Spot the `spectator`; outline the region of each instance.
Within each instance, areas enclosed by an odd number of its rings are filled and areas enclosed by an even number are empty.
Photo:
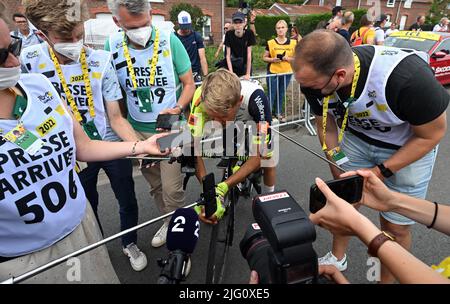
[[[351,44],[350,39],[351,36],[350,35],[349,31],[351,26],[354,21],[354,13],[350,11],[346,12],[345,12],[342,18],[342,25],[338,32],[341,35],[347,40],[349,44]]]
[[[368,253],[374,257],[378,257],[384,265],[400,283],[409,284],[428,284],[433,283],[450,284],[450,280],[444,277],[416,258],[401,246],[392,236],[382,231],[368,219],[357,211],[354,207],[334,194],[322,180],[317,177],[316,184],[327,200],[326,206],[315,214],[310,214],[310,220],[335,234],[350,235],[356,235],[368,248]],[[365,178],[363,195],[361,203],[370,208],[380,211],[395,211],[414,220],[444,233],[450,236],[450,227],[448,219],[450,215],[450,207],[415,198],[389,190],[379,178],[371,171],[361,170],[356,172]],[[348,176],[355,174],[355,172],[350,172],[343,175]]]
[[[298,28],[296,26],[292,26],[291,31],[291,40],[300,41],[302,38],[301,34],[299,32]]]
[[[335,16],[332,20],[327,26],[326,29],[331,30],[337,33],[342,26],[342,17],[340,16]]]
[[[352,34],[351,39],[352,45],[355,46],[359,45],[368,44],[373,45],[375,42],[375,32],[373,28],[373,22],[369,20],[367,14],[364,14],[361,18],[360,23],[361,27],[356,31]]]
[[[216,52],[214,56],[215,59],[217,59],[221,50],[226,58],[226,48],[224,44],[225,40],[225,35],[228,31],[232,29],[232,25],[231,22],[225,22],[224,27],[224,35],[223,35],[221,43],[220,43]]]
[[[156,131],[156,120],[159,114],[168,114],[181,115],[189,105],[195,91],[195,87],[189,57],[183,45],[174,33],[153,27],[151,21],[151,8],[148,0],[108,0],[108,6],[112,13],[114,22],[124,31],[113,34],[107,42],[105,48],[113,53],[113,63],[116,68],[120,85],[125,93],[128,113],[128,119],[139,138],[143,139],[151,137]],[[166,160],[152,167],[141,169],[143,175],[151,187],[151,194],[160,213],[165,214],[180,208],[184,205],[183,177],[180,164],[170,164]],[[167,231],[170,219],[167,219],[154,236],[151,243],[153,247],[160,247],[166,243]]]
[[[16,26],[16,30],[10,33],[13,35],[22,39],[22,45],[23,49],[27,48],[29,46],[40,44],[42,41],[36,33],[36,31],[30,28],[30,25],[28,20],[25,15],[19,13],[15,13],[13,16],[13,20]]]
[[[125,141],[135,142],[139,140],[128,121],[121,114],[119,103],[123,97],[116,73],[112,65],[112,57],[110,53],[103,50],[95,50],[82,46],[84,31],[83,23],[87,16],[79,20],[69,21],[66,17],[69,11],[69,6],[59,6],[60,0],[35,0],[33,5],[27,6],[27,15],[34,25],[39,28],[39,33],[47,43],[29,47],[23,51],[21,58],[23,70],[29,73],[41,73],[47,77],[57,89],[88,136],[94,140],[102,140],[114,142]],[[90,162],[78,173],[87,197],[100,224],[98,213],[99,195],[97,188],[97,183],[100,170],[104,171],[107,175],[120,208],[120,222],[122,231],[138,225],[138,207],[134,187],[132,162],[128,158],[108,161],[96,162]],[[137,232],[132,232],[122,237],[123,253],[129,257],[130,264],[135,271],[141,271],[147,266],[146,255],[137,248]],[[83,66],[87,67],[92,73],[83,70]],[[95,78],[91,75],[100,75]]]
[[[425,198],[437,153],[437,146],[447,131],[446,112],[450,98],[447,92],[437,81],[427,62],[418,55],[381,46],[363,46],[351,49],[341,36],[322,30],[313,32],[302,40],[297,47],[294,65],[295,75],[316,117],[319,139],[326,156],[332,161],[340,163],[344,170],[368,168],[384,181],[390,189],[420,198]],[[411,246],[411,226],[415,222],[401,215],[391,212],[381,212],[380,217],[381,228],[395,236],[399,244],[409,250]],[[333,244],[333,250],[319,260],[319,264],[332,264],[342,271],[347,268],[347,258],[345,254],[349,238],[336,235]],[[390,283],[394,279],[387,268],[382,267],[381,282]],[[339,172],[332,166],[333,177],[338,178]]]
[[[434,26],[433,31],[438,32],[448,32],[449,30],[449,19],[446,17],[442,17],[444,18],[441,18],[440,22]]]
[[[336,17],[338,17],[338,19],[342,18],[345,8],[344,8],[340,6],[337,6],[332,9],[332,17],[327,21],[325,25],[322,25],[320,21],[319,24],[321,26],[316,28],[318,29],[323,29],[321,28],[333,30],[333,29],[337,27],[336,26],[335,24],[332,28],[330,28],[330,24],[337,20]],[[334,30],[336,31],[338,30]],[[340,25],[339,26],[340,28]]]
[[[375,45],[383,45],[384,43],[385,35],[384,28],[386,24],[387,20],[387,15],[383,14],[382,14],[377,18],[377,22],[375,24]]]
[[[225,36],[226,56],[227,67],[229,71],[234,72],[238,77],[244,76],[245,79],[250,79],[252,68],[252,46],[256,44],[256,39],[254,34],[251,30],[245,29],[245,20],[246,16],[242,12],[237,12],[232,15],[233,30],[228,31]]]
[[[390,36],[393,33],[398,31],[397,26],[397,24],[392,22],[389,29],[387,30],[386,31],[386,37]]]
[[[332,16],[333,18],[337,16],[339,17],[343,17],[345,9],[341,6],[335,6],[332,10]]]
[[[92,210],[86,199],[83,188],[75,171],[76,159],[83,161],[105,161],[143,153],[158,155],[160,153],[154,138],[144,142],[105,142],[90,140],[83,131],[81,126],[69,113],[55,88],[45,76],[38,74],[21,74],[19,58],[20,42],[10,38],[8,28],[0,10],[0,49],[2,53],[0,57],[0,130],[8,130],[0,133],[1,138],[0,153],[2,157],[1,176],[3,184],[9,186],[0,192],[0,281],[19,276],[101,240],[102,237]],[[80,256],[78,262],[81,283],[119,283],[105,246],[101,246]],[[67,263],[63,263],[25,281],[27,283],[44,283],[48,284],[69,283]],[[22,143],[14,143],[7,140],[9,131],[16,129],[19,123],[26,134],[33,135],[36,143],[40,139],[42,146],[36,145],[32,148]],[[48,123],[54,127],[39,132],[39,126]],[[21,155],[19,163],[14,156]],[[19,173],[21,181],[28,181],[24,184],[18,180]],[[19,111],[22,106],[25,110]]]
[[[208,64],[206,58],[205,52],[205,48],[202,36],[197,32],[193,31],[191,17],[189,13],[185,11],[181,11],[178,16],[178,20],[179,28],[177,32],[177,36],[183,44],[190,58],[194,80],[197,84],[202,81],[202,73],[205,77],[208,73]]]
[[[291,64],[294,58],[295,48],[297,44],[297,40],[292,40],[286,36],[288,29],[287,21],[281,20],[276,23],[276,29],[277,37],[267,42],[266,49],[262,59],[268,63],[268,75],[277,74],[285,74],[278,76],[271,76],[267,78],[269,87],[271,107],[274,114],[280,122],[285,122],[285,119],[282,114],[285,92],[290,83],[292,70]]]
[[[412,31],[421,31],[423,30],[423,26],[425,22],[426,18],[425,16],[421,15],[419,16],[418,16],[415,23],[411,26],[409,30]]]

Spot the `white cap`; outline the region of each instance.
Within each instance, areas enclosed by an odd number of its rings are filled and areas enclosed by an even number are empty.
[[[180,27],[180,29],[184,30],[187,29],[192,29],[192,21],[191,17],[189,13],[185,11],[181,11],[178,15],[178,23]]]

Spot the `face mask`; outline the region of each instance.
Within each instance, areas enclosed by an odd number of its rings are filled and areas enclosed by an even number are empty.
[[[0,90],[2,90],[14,87],[18,82],[20,78],[21,72],[21,68],[19,65],[18,67],[8,68],[0,68]]]
[[[326,94],[323,94],[322,92],[324,88],[326,88],[331,81],[334,75],[334,72],[333,74],[330,78],[330,79],[325,86],[320,89],[315,89],[301,86],[301,90],[303,94],[307,95],[312,96],[320,100],[327,96],[331,95],[336,92],[340,84],[338,83],[336,87],[333,91]]]
[[[151,38],[152,28],[151,26],[148,26],[140,28],[126,31],[126,34],[130,40],[131,40],[135,43],[143,47],[145,47],[150,39]]]
[[[54,46],[54,50],[60,54],[74,61],[74,62],[78,62],[80,58],[82,47],[83,49],[83,40],[81,40],[75,43],[55,43]]]

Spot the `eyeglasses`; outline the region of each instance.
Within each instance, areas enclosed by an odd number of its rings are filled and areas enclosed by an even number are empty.
[[[19,37],[12,35],[11,36],[12,41],[8,47],[9,48],[0,48],[0,65],[4,64],[9,56],[9,53],[13,54],[15,57],[19,57],[20,54],[22,49],[22,41]]]
[[[228,27],[224,27],[224,30],[227,31],[228,29]]]

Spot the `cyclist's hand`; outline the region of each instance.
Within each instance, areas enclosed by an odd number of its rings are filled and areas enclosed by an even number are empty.
[[[222,182],[217,185],[215,191],[216,189],[216,196],[221,197],[223,201],[223,199],[226,195],[228,193],[229,189],[228,185],[224,182]]]
[[[219,196],[217,197],[216,198],[216,211],[210,218],[206,218],[204,206],[198,206],[194,207],[194,209],[197,213],[199,215],[199,219],[203,222],[207,224],[214,225],[216,225],[218,222],[223,216],[225,212],[225,209],[222,202],[222,200]]]

